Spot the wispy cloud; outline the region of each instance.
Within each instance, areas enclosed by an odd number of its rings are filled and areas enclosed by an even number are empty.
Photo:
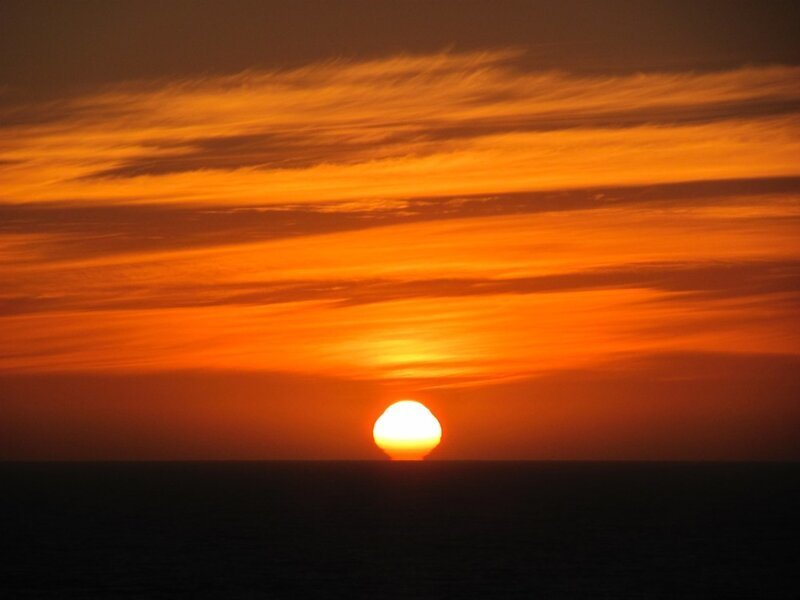
[[[577,272],[568,272],[528,277],[482,278],[388,279],[265,280],[261,282],[173,284],[164,281],[154,286],[99,283],[92,292],[33,295],[13,295],[13,290],[6,290],[6,296],[0,295],[0,316],[48,312],[99,311],[280,304],[300,302],[325,301],[340,307],[419,298],[464,297],[509,294],[536,294],[591,290],[640,288],[677,293],[664,295],[665,300],[728,299],[776,294],[795,303],[800,309],[800,261],[784,261],[660,263],[643,263]]]
[[[490,195],[415,197],[389,201],[283,204],[234,207],[222,205],[197,206],[152,204],[118,205],[113,204],[77,205],[66,203],[0,204],[0,233],[8,244],[0,256],[9,259],[10,246],[16,238],[18,248],[26,239],[31,256],[46,257],[59,263],[80,258],[138,252],[150,252],[247,243],[430,221],[531,214],[596,208],[629,207],[636,209],[668,210],[683,206],[688,208],[728,206],[730,210],[749,210],[751,216],[793,216],[800,210],[795,199],[800,192],[800,177],[685,182],[646,186],[606,187]]]
[[[800,196],[800,70],[789,66],[749,67],[721,72],[591,76],[522,70],[509,51],[400,57],[364,62],[332,61],[292,70],[170,81],[133,82],[43,104],[4,106],[0,134],[0,369],[7,371],[117,371],[197,368],[321,373],[389,381],[424,380],[427,385],[484,381],[588,366],[635,353],[694,352],[800,353],[797,323]]]
[[[565,187],[654,183],[671,181],[795,175],[798,150],[798,69],[794,67],[756,67],[717,73],[656,74],[592,77],[519,71],[506,62],[509,52],[404,57],[359,63],[335,61],[284,72],[246,72],[239,75],[177,82],[134,83],[55,103],[8,110],[0,136],[0,156],[6,202],[64,201],[78,202],[255,204],[406,197],[420,195],[499,193]]]
[[[667,349],[693,351],[798,352],[798,341],[794,326],[798,301],[796,208],[757,197],[756,203],[611,208],[436,221],[253,243],[31,263],[6,271],[14,276],[3,290],[6,351],[1,360],[3,369],[103,370],[190,368],[305,371],[373,378],[486,379],[590,364],[616,354]]]

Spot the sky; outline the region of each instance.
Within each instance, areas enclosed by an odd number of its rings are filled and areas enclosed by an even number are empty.
[[[294,2],[2,2],[0,15],[0,460],[380,459],[370,433],[375,420],[390,402],[411,397],[427,404],[442,422],[443,440],[430,459],[635,460],[799,460],[800,417],[800,46],[795,35],[800,9],[791,2],[388,1]]]

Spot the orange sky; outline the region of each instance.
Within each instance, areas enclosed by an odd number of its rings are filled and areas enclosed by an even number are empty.
[[[408,396],[424,401],[440,416],[445,436],[432,458],[633,459],[798,458],[800,335],[800,66],[746,60],[723,68],[582,72],[525,65],[530,49],[500,47],[326,59],[288,67],[92,83],[60,96],[7,94],[0,107],[0,365],[0,458],[379,458],[368,432],[386,403]]]

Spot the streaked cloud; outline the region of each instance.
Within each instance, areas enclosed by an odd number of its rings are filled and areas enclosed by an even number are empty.
[[[649,74],[586,77],[555,72],[532,73],[513,68],[508,51],[393,58],[359,63],[334,61],[288,71],[260,72],[197,80],[132,83],[48,104],[6,109],[0,139],[1,177],[7,202],[204,203],[238,205],[345,200],[367,203],[377,199],[456,194],[491,194],[571,187],[650,184],[677,181],[795,175],[799,155],[797,67],[753,67],[717,73]]]
[[[562,293],[567,291],[640,288],[677,293],[665,295],[664,300],[733,298],[774,294],[780,295],[800,306],[800,261],[776,261],[688,263],[643,263],[579,272],[567,272],[529,277],[477,278],[396,279],[294,280],[253,282],[176,285],[163,282],[155,287],[101,283],[91,294],[17,295],[0,296],[0,316],[46,312],[107,311],[237,305],[261,305],[319,301],[328,301],[334,306],[350,306],[419,298],[467,297],[484,295]]]
[[[617,186],[490,195],[415,197],[392,201],[313,203],[232,207],[223,205],[211,206],[85,204],[77,205],[66,203],[0,204],[0,232],[10,244],[13,239],[35,239],[39,252],[59,261],[88,256],[236,244],[430,221],[529,214],[608,207],[670,208],[724,205],[740,212],[750,205],[751,216],[791,216],[797,209],[797,196],[800,192],[800,177],[741,179],[671,183],[648,186]]]
[[[420,379],[433,386],[453,381],[485,380],[588,365],[621,354],[670,350],[697,351],[797,352],[796,317],[798,297],[796,207],[782,199],[757,196],[746,203],[637,206],[442,220],[253,243],[31,263],[14,268],[14,284],[3,289],[7,348],[1,360],[4,370],[105,370],[192,368],[303,371],[381,379]]]
[[[296,69],[190,79],[130,82],[40,104],[4,105],[0,138],[0,326],[0,369],[6,372],[115,372],[195,369],[311,373],[433,388],[531,377],[662,352],[800,354],[797,326],[800,195],[800,69],[789,66],[756,66],[716,72],[592,75],[524,70],[512,51],[404,56],[362,62],[334,60]]]

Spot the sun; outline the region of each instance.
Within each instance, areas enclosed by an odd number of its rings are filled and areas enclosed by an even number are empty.
[[[442,432],[440,423],[427,407],[417,401],[409,400],[404,400],[395,403],[388,407],[375,423],[373,430],[374,441],[392,460],[421,460],[440,443]]]

